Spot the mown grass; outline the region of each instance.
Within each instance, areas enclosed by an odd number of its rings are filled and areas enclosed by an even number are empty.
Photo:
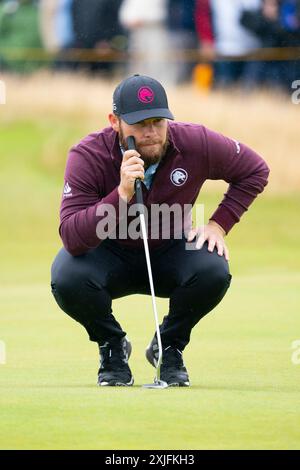
[[[234,449],[294,449],[299,448],[300,432],[299,376],[300,366],[291,362],[291,343],[299,337],[299,305],[300,301],[299,194],[292,174],[290,191],[276,191],[276,185],[272,183],[227,237],[231,257],[230,264],[233,277],[231,288],[222,303],[194,329],[190,347],[185,352],[185,361],[190,373],[192,385],[191,389],[158,391],[142,390],[139,385],[153,380],[153,371],[144,358],[144,350],[154,331],[150,297],[134,296],[114,301],[114,310],[133,342],[132,366],[136,385],[131,389],[99,390],[95,385],[97,366],[97,348],[89,342],[83,329],[59,310],[51,296],[49,284],[51,262],[61,245],[58,235],[58,213],[67,148],[87,133],[105,124],[106,95],[97,115],[94,101],[89,94],[88,104],[81,113],[68,96],[71,92],[62,93],[62,99],[52,106],[50,98],[39,95],[43,85],[36,81],[37,104],[31,95],[32,107],[26,106],[29,98],[19,90],[4,113],[1,107],[1,194],[0,203],[1,219],[0,240],[2,248],[0,278],[0,339],[6,343],[7,363],[0,366],[1,409],[0,434],[0,447],[15,449],[95,448],[104,449]],[[208,182],[198,200],[205,204],[206,219],[222,198],[226,186],[222,183],[212,185]],[[157,299],[160,317],[167,312],[168,305],[166,299]],[[274,148],[277,135],[265,134],[264,145]],[[57,79],[49,84],[49,90],[61,88],[66,83]],[[273,120],[266,112],[273,108],[267,96],[264,121]],[[255,142],[260,140],[257,126],[248,140]],[[294,143],[287,142],[287,155],[295,151]],[[213,114],[208,112],[209,127],[214,127]],[[288,104],[276,103],[289,115]],[[239,100],[240,114],[245,110],[243,100]],[[17,97],[23,100],[18,112],[16,105]],[[89,85],[94,92],[97,85],[93,80]],[[84,90],[81,80],[74,88]],[[234,99],[233,110],[237,113],[238,105]],[[241,132],[239,124],[235,121],[236,131]],[[215,115],[216,127],[221,118]],[[225,96],[222,102],[229,102],[230,98]],[[251,99],[248,105],[253,112]]]

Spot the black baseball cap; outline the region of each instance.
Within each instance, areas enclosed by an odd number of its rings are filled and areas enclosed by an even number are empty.
[[[131,125],[149,118],[164,118],[174,120],[174,116],[170,111],[168,107],[168,102],[166,93],[162,85],[156,80],[150,77],[136,74],[122,81],[115,90],[113,96],[113,112],[124,120],[127,124]]]

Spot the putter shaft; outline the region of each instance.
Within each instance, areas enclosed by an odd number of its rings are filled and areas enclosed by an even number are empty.
[[[136,201],[140,205],[140,209],[139,214],[145,253],[149,281],[151,293],[153,310],[155,321],[156,332],[158,345],[159,354],[157,363],[156,368],[156,383],[160,383],[160,371],[162,360],[162,347],[160,331],[156,304],[152,273],[150,256],[149,252],[147,232],[146,228],[144,212],[143,197],[142,190],[141,181],[138,177],[135,181]],[[135,140],[133,136],[129,136],[127,139],[128,150],[136,150],[135,145]]]
[[[155,297],[155,293],[154,289],[152,272],[151,265],[147,236],[144,213],[140,213],[140,220],[141,226],[144,245],[146,259],[148,274],[151,293],[153,310],[154,314],[156,331],[157,339],[158,343],[159,353],[158,359],[156,367],[156,380],[159,381],[160,379],[160,369],[162,361],[162,346],[159,325],[158,316]]]

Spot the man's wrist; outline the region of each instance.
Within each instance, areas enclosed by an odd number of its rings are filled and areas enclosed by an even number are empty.
[[[210,225],[219,228],[222,233],[224,237],[226,235],[226,231],[224,230],[222,226],[220,226],[217,222],[212,219],[210,221],[209,219],[208,225]]]
[[[122,198],[126,203],[129,199],[127,195],[126,195],[120,186],[118,186],[118,193],[121,199]]]

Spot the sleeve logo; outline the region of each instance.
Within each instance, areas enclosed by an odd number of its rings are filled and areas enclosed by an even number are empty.
[[[66,182],[64,188],[63,193],[64,197],[68,197],[72,196],[72,190],[68,182]]]

